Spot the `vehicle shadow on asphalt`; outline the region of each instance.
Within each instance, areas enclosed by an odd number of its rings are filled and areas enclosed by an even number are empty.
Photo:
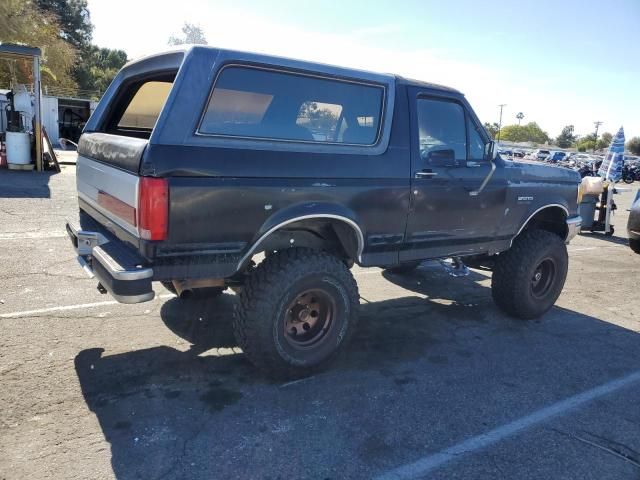
[[[548,378],[534,380],[542,368],[557,371],[557,352],[564,343],[587,354],[595,348],[589,339],[595,334],[633,346],[640,347],[639,338],[629,339],[629,331],[585,315],[556,307],[548,314],[553,323],[559,317],[584,335],[566,340],[562,332],[548,331],[538,347],[525,340],[526,348],[538,348],[540,356],[531,367],[518,364],[523,338],[532,337],[546,320],[525,323],[502,316],[492,304],[489,288],[477,282],[487,279],[484,273],[472,271],[471,276],[457,280],[429,267],[408,275],[383,274],[386,279],[406,290],[407,296],[362,304],[359,329],[345,352],[320,376],[341,391],[341,401],[328,405],[321,424],[289,431],[291,412],[281,406],[299,404],[318,395],[311,379],[291,388],[268,381],[235,348],[230,322],[237,297],[228,293],[216,299],[202,299],[185,302],[173,297],[162,306],[161,318],[171,331],[192,345],[185,351],[165,346],[105,356],[102,347],[79,352],[74,362],[84,399],[97,418],[111,449],[113,470],[117,479],[234,476],[241,479],[243,468],[249,468],[247,458],[260,458],[258,453],[230,455],[224,449],[237,443],[259,452],[268,448],[267,461],[244,472],[246,476],[297,478],[308,476],[285,458],[302,458],[304,449],[318,441],[315,430],[325,428],[327,422],[346,414],[361,415],[361,398],[365,393],[344,384],[365,376],[372,379],[369,388],[395,392],[400,402],[410,387],[423,381],[421,375],[428,375],[434,391],[456,390],[471,365],[491,365],[486,389],[498,391],[520,387],[534,394]],[[372,442],[371,433],[364,428],[353,433],[353,447],[363,465],[377,465],[382,454]],[[457,409],[508,408],[499,402],[514,402],[511,397],[483,399],[472,396],[459,397]],[[531,368],[531,378],[526,381],[527,373],[499,376],[505,358],[514,357],[514,368]],[[353,462],[354,451],[334,452],[334,463]],[[580,357],[575,366],[576,372],[588,372],[594,360]],[[368,400],[370,409],[385,408],[384,401]],[[621,371],[611,364],[604,376],[614,377]],[[271,450],[272,441],[286,442],[290,447]],[[580,381],[570,377],[571,365],[563,365],[570,385]],[[268,430],[266,426],[269,422],[284,426]],[[291,472],[279,471],[284,460]],[[386,444],[383,455],[397,448]],[[250,434],[243,433],[248,425],[255,427]],[[499,342],[495,347],[483,345],[488,341]],[[407,425],[397,425],[395,430],[410,429]],[[593,382],[603,380],[595,373]]]
[[[49,184],[51,177],[57,173],[55,172],[13,171],[5,170],[0,170],[0,198],[50,198],[51,194]]]
[[[615,234],[610,236],[603,233],[593,232],[581,232],[580,236],[587,238],[591,238],[621,245],[628,245],[629,243],[628,238],[620,237],[616,236]],[[621,229],[625,228],[625,226],[620,226]]]

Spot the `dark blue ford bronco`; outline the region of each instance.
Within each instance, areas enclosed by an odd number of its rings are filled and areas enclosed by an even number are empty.
[[[155,281],[184,298],[198,289],[214,296],[231,287],[240,297],[233,327],[240,346],[251,361],[276,376],[299,376],[327,362],[349,339],[357,323],[359,296],[350,268],[354,263],[405,272],[417,267],[422,260],[452,258],[458,271],[465,268],[463,263],[492,271],[492,293],[496,304],[510,316],[536,318],[552,307],[563,287],[569,262],[565,245],[578,231],[581,221],[577,213],[580,176],[572,170],[502,159],[464,96],[454,89],[399,77],[274,57],[198,46],[148,57],[126,65],[111,84],[85,128],[78,147],[77,182],[80,219],[66,226],[84,268],[99,280],[99,288],[125,304],[152,300]]]

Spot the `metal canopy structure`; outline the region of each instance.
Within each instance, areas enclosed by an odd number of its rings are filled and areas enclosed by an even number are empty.
[[[36,161],[36,170],[43,171],[42,143],[41,106],[41,79],[40,64],[41,50],[36,47],[12,44],[0,44],[0,59],[18,60],[18,59],[31,61],[33,64],[33,77],[35,105],[34,106],[34,129]]]

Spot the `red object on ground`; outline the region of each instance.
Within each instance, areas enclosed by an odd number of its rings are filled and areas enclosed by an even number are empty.
[[[8,167],[7,160],[7,156],[6,152],[5,143],[0,143],[1,147],[0,148],[0,168],[6,168]]]

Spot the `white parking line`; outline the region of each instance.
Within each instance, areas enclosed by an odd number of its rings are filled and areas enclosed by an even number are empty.
[[[587,247],[569,248],[568,250],[570,253],[575,252],[582,251],[597,250],[609,248],[627,248],[627,245],[623,244],[610,244],[606,245],[602,245],[597,247]]]
[[[0,314],[0,319],[16,318],[62,311],[68,311],[106,306],[118,304],[119,302],[112,300],[90,303],[59,306],[23,311],[19,311]],[[370,270],[363,270],[354,272],[355,276],[380,273],[380,269],[372,269]],[[170,298],[176,295],[171,294],[163,294],[156,297],[162,299]]]
[[[379,480],[393,480],[422,478],[427,474],[449,462],[459,459],[464,455],[474,453],[478,450],[482,449],[543,422],[554,416],[563,414],[584,404],[640,381],[640,370],[623,377],[573,396],[537,411],[529,415],[485,433],[471,438],[437,453],[425,457],[417,461],[391,470],[375,478]]]
[[[34,231],[30,232],[18,232],[0,233],[0,240],[13,240],[36,239],[61,238],[67,236],[67,233],[64,231]]]
[[[40,314],[81,309],[85,309],[118,304],[117,300],[110,300],[108,301],[96,302],[92,303],[68,305],[64,306],[58,306],[46,308],[24,311],[20,311],[0,314],[0,319],[26,317]],[[162,299],[174,297],[176,295],[170,294],[162,294],[155,297]]]
[[[5,318],[15,318],[53,312],[66,311],[87,308],[91,308],[116,304],[119,302],[113,300],[109,301],[105,301],[92,303],[60,306],[24,311],[22,311],[0,314],[0,319]]]
[[[19,311],[0,314],[0,319],[26,317],[30,316],[55,312],[76,310],[79,309],[93,308],[103,306],[114,305],[120,303],[114,300],[90,303],[59,306],[23,311]],[[355,276],[380,273],[381,271],[377,269],[370,270],[365,270],[354,272]],[[164,299],[173,297],[176,295],[170,294],[157,295],[156,298]]]

